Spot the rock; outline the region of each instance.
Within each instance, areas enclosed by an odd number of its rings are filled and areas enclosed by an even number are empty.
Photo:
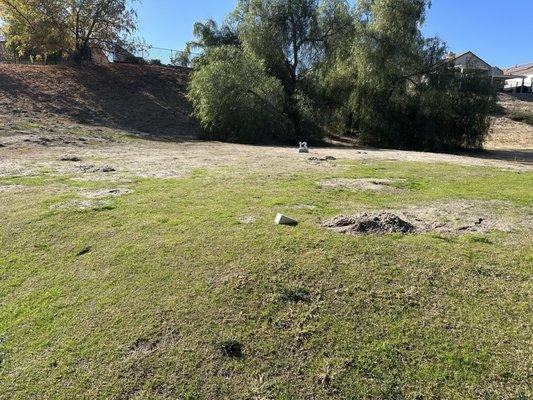
[[[294,226],[298,224],[298,221],[290,217],[284,215],[280,213],[278,213],[275,220],[275,223],[279,225],[283,225]]]

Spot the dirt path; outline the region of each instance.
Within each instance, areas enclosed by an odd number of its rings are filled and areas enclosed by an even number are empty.
[[[517,158],[517,152],[487,152],[470,155],[457,155],[376,149],[360,149],[336,147],[312,148],[310,154],[298,154],[296,148],[269,146],[253,146],[215,142],[195,141],[173,142],[149,140],[127,137],[123,131],[77,125],[64,125],[62,130],[41,125],[24,129],[0,129],[0,177],[31,175],[43,170],[62,175],[74,175],[82,179],[125,179],[133,177],[173,177],[182,176],[197,168],[234,166],[261,171],[267,169],[273,173],[284,173],[307,169],[311,166],[321,169],[334,168],[339,164],[319,160],[328,156],[337,160],[386,161],[440,163],[449,163],[468,166],[488,166],[514,170],[531,171],[533,167],[532,158],[533,152],[521,152]]]

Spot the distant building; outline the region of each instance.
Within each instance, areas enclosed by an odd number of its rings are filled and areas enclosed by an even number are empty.
[[[521,93],[529,93],[533,92],[533,63],[527,63],[529,64],[518,65],[504,69],[504,74],[507,78],[505,82],[504,90],[508,92]]]
[[[454,61],[455,67],[461,70],[461,72],[476,71],[484,74],[491,79],[491,83],[496,86],[501,90],[503,87],[505,80],[504,71],[496,66],[492,66],[471,51],[467,51],[459,54],[450,53],[447,58]]]
[[[133,54],[120,45],[115,45],[113,52],[113,62],[116,63],[140,64],[143,61],[141,57],[138,57]]]
[[[476,55],[472,51],[468,51],[463,53],[457,54],[450,54],[449,58],[453,59],[455,66],[462,71],[485,71],[492,74],[493,68],[492,66]],[[503,70],[500,74],[503,75]]]

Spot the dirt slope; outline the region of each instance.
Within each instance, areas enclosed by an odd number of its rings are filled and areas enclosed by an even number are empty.
[[[502,93],[498,95],[498,104],[501,109],[499,113],[492,117],[490,133],[485,144],[485,149],[505,149],[529,151],[533,150],[533,125],[511,119],[508,115],[517,112],[533,115],[533,95],[514,95]]]
[[[65,117],[77,122],[102,125],[141,132],[152,136],[195,137],[198,131],[198,125],[190,116],[191,108],[185,96],[189,74],[189,70],[152,66],[116,65],[94,67],[0,65],[0,118],[15,115],[40,118],[55,117]]]

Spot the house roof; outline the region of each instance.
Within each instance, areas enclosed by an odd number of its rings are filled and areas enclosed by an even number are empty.
[[[459,58],[468,54],[470,54],[477,59],[487,66],[488,69],[494,68],[492,66],[481,58],[471,51],[466,51],[458,54],[456,54],[454,55],[453,60],[457,60]]]
[[[504,74],[507,75],[529,75],[533,74],[533,62],[526,64],[518,65],[504,69]]]

